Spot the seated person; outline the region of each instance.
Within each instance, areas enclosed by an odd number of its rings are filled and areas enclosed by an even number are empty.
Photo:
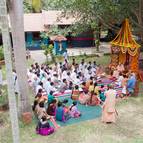
[[[48,104],[51,104],[52,102],[55,98],[53,95],[53,91],[50,91],[49,95],[48,93]]]
[[[89,101],[90,97],[88,94],[88,92],[81,91],[79,96],[79,100],[80,104],[87,105],[88,101]]]
[[[100,101],[101,102],[96,93],[95,94],[93,90],[90,95],[90,99],[88,103],[88,105],[92,106],[96,106],[100,105]]]
[[[116,83],[120,88],[121,86],[121,84],[124,77],[123,77],[122,73],[119,73],[119,76],[116,82]]]
[[[59,101],[58,104],[58,105],[56,109],[56,117],[55,115],[56,119],[56,120],[65,122],[66,121],[69,119],[69,115],[70,116],[68,112],[65,112],[64,108],[62,104],[63,103]]]
[[[70,108],[70,111],[69,112],[71,117],[74,118],[79,118],[81,115],[80,111],[78,111],[77,107],[77,103],[78,102],[74,101]]]
[[[41,121],[40,119],[36,128],[37,135],[38,134],[43,135],[44,136],[52,134],[54,132],[54,128],[52,127],[50,127],[50,125],[47,120],[47,117],[46,116],[42,116]]]
[[[99,95],[99,91],[100,89],[97,83],[95,81],[94,86],[94,90],[93,90],[95,94]]]
[[[136,77],[134,73],[131,73],[131,77],[130,75],[128,82],[127,80],[127,88],[129,93],[135,92],[134,91],[136,83]]]
[[[47,101],[48,98],[47,98],[46,94],[43,94],[43,90],[41,89],[39,89],[37,95],[35,97],[36,100],[37,98],[38,102],[44,101],[43,102]]]
[[[88,92],[88,87],[86,86],[86,82],[83,82],[81,86],[81,87],[83,91],[84,92]]]
[[[80,92],[79,90],[79,86],[77,85],[75,85],[75,87],[72,92],[71,98],[74,100],[78,100]]]
[[[94,89],[94,85],[92,80],[90,83],[89,89],[88,90],[90,94]]]
[[[57,101],[58,100],[54,99],[52,101],[48,106],[47,110],[47,114],[51,116],[55,116],[56,106]]]
[[[121,63],[119,63],[119,65],[117,67],[118,72],[123,72],[125,69],[123,64]]]

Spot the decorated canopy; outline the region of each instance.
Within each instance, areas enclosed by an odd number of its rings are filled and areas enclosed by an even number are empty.
[[[111,41],[111,48],[112,52],[111,57],[111,66],[115,66],[115,67],[120,63],[125,64],[123,65],[127,68],[126,69],[136,72],[134,73],[138,73],[139,69],[139,62],[138,64],[139,58],[139,49],[140,45],[138,44],[137,44],[132,35],[131,29],[129,24],[129,20],[127,19],[125,19],[122,24],[122,26],[119,32],[113,41]]]
[[[122,26],[118,34],[112,42],[111,40],[111,44],[114,46],[120,47],[120,49],[122,52],[123,53],[129,52],[127,53],[131,55],[131,56],[135,56],[138,52],[138,47],[139,49],[140,45],[136,43],[137,42],[133,39],[132,34],[129,23],[129,20],[127,19],[125,19],[122,24]]]

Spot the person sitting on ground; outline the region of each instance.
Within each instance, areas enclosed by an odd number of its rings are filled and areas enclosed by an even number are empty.
[[[94,85],[92,80],[90,83],[89,89],[88,90],[90,94],[94,89]]]
[[[77,103],[78,102],[74,101],[70,108],[70,111],[69,111],[72,118],[79,118],[81,116],[81,112],[80,112],[77,107]]]
[[[88,92],[88,87],[86,86],[86,82],[83,82],[81,86],[81,87],[83,91],[84,92]]]
[[[55,116],[57,121],[61,121],[65,122],[69,119],[69,115],[70,116],[68,112],[65,112],[64,108],[62,104],[63,103],[59,101],[58,104],[57,108],[56,109],[56,116]]]
[[[81,92],[80,90],[79,100],[80,104],[87,105],[88,101],[89,103],[90,97],[90,95],[89,97],[88,92],[84,92],[83,89]]]
[[[45,95],[47,94],[43,94],[43,90],[41,89],[40,88],[36,96],[35,95],[35,99],[39,102],[43,101],[44,102],[48,100],[47,96]]]
[[[100,89],[97,83],[95,81],[94,86],[94,93],[98,95],[99,95],[99,91]]]
[[[92,106],[96,106],[100,105],[101,101],[98,97],[97,93],[94,93],[94,89],[93,91],[91,91],[90,95],[90,99],[88,103],[88,105]]]
[[[75,85],[75,87],[72,92],[71,99],[74,100],[78,100],[80,92],[79,90],[79,86],[77,85]]]
[[[53,133],[54,133],[54,128],[50,126],[49,122],[47,121],[47,117],[46,116],[42,116],[41,121],[40,119],[36,128],[36,133],[44,136],[49,135]]]
[[[51,104],[52,102],[55,98],[53,95],[53,91],[50,91],[49,95],[48,93],[48,104]]]
[[[117,67],[118,72],[123,72],[125,69],[123,64],[121,63],[119,63],[119,65]]]
[[[47,114],[51,116],[55,116],[56,107],[57,101],[58,100],[54,99],[52,101],[48,106],[47,110]]]
[[[128,81],[127,82],[127,89],[129,93],[133,93],[135,89],[136,81],[136,77],[135,73],[132,72],[130,76]]]

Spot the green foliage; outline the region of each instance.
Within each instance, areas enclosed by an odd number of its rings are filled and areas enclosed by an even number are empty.
[[[41,44],[41,47],[44,51],[44,53],[47,58],[47,62],[49,62],[48,57],[49,55],[52,59],[52,61],[55,61],[54,53],[53,52],[53,48],[54,48],[52,44],[48,45],[48,46],[44,44]]]
[[[46,32],[40,32],[40,36],[42,39],[46,39],[49,38],[48,33]]]
[[[4,60],[4,53],[3,48],[4,47],[0,46],[0,60]]]
[[[25,13],[32,13],[33,12],[32,3],[31,5],[30,1],[24,0],[23,3],[24,14]]]

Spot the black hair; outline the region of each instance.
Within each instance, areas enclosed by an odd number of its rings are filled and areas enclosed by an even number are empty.
[[[94,86],[95,87],[98,85],[95,81]]]
[[[43,108],[44,106],[44,102],[43,101],[39,103],[39,107]]]
[[[58,107],[61,107],[62,106],[62,102],[60,100],[58,103]]]
[[[63,79],[63,82],[66,82],[66,79]]]
[[[64,99],[62,102],[65,104],[69,103],[68,102],[68,99]]]
[[[79,87],[78,85],[75,85],[75,88],[76,90],[80,88]]]
[[[47,117],[46,116],[42,116],[42,118],[41,118],[43,122],[47,120]]]
[[[38,101],[36,100],[34,100],[34,103],[32,107],[32,109],[34,112],[37,104],[38,106]]]
[[[104,85],[101,85],[101,88],[104,88]]]

